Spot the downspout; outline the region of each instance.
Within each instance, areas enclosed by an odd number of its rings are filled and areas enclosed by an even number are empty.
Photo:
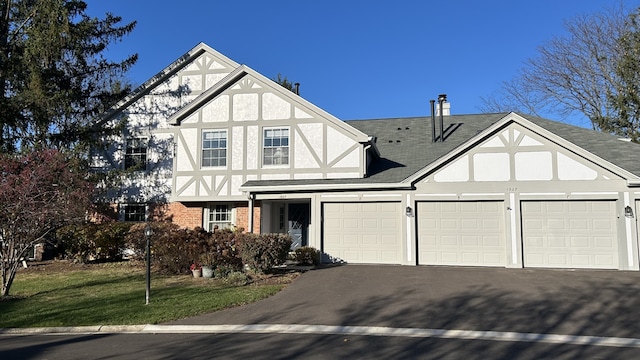
[[[366,178],[367,176],[368,164],[367,160],[368,156],[368,151],[371,147],[372,146],[371,144],[367,144],[364,148],[363,157],[363,177]]]

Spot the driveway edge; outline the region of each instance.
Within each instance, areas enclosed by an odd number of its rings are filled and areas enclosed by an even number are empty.
[[[594,346],[615,347],[640,348],[640,339],[634,338],[605,337],[573,335],[506,332],[496,331],[444,329],[401,328],[371,326],[310,325],[292,324],[259,324],[237,325],[115,325],[63,327],[19,328],[0,329],[0,335],[78,335],[139,333],[140,334],[201,334],[256,333],[287,334],[313,334],[355,336],[374,336],[453,339],[518,342],[565,344]]]

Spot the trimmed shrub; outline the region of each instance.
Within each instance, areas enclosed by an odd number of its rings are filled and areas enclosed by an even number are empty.
[[[320,251],[312,247],[303,246],[305,247],[299,247],[294,250],[294,258],[297,263],[301,265],[316,265],[320,264]]]
[[[209,232],[200,227],[193,229],[184,229],[173,223],[159,222],[151,222],[153,233],[151,237],[152,259],[153,265],[159,272],[171,274],[189,273],[190,264],[196,263],[216,268],[224,269],[224,274],[242,269],[242,261],[237,251],[236,240],[237,233],[230,230],[219,230],[215,232]],[[146,224],[141,223],[133,225],[127,237],[127,242],[136,259],[143,260],[145,256],[146,240],[144,234]]]
[[[61,252],[63,258],[72,260],[83,263],[87,262],[91,259],[93,246],[88,239],[90,239],[88,225],[69,225],[61,228],[56,231],[56,237],[57,245]]]
[[[285,263],[292,241],[291,237],[287,234],[259,234],[259,235],[248,233],[239,235],[238,245],[243,263],[253,270],[262,273],[269,271],[274,267]]]
[[[183,229],[174,223],[162,222],[150,222],[153,233],[150,238],[151,248],[152,263],[155,269],[161,273],[174,274],[188,273],[190,265],[198,262],[202,247],[204,242],[198,229],[193,230]],[[145,259],[146,245],[146,239],[144,234],[146,223],[139,223],[132,226],[127,238],[127,243],[133,252],[136,259],[141,260]]]
[[[240,232],[224,229],[211,233],[205,248],[206,256],[213,263],[209,264],[217,268],[221,268],[228,269],[232,271],[237,271],[242,269],[242,260],[238,251],[237,240],[241,233]]]
[[[59,246],[63,249],[63,257],[81,262],[109,260],[121,260],[126,247],[126,243],[125,238],[131,226],[129,223],[117,222],[108,222],[110,223],[94,224],[94,223],[78,225],[72,225],[61,228],[56,232],[56,236]]]
[[[249,277],[245,273],[237,271],[233,271],[223,278],[223,283],[234,286],[242,286],[246,285],[250,282]]]

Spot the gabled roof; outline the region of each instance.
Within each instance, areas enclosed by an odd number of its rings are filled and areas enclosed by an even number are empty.
[[[347,184],[355,188],[406,188],[412,186],[413,182],[435,169],[441,164],[465,151],[512,122],[516,122],[572,151],[627,178],[629,184],[640,185],[640,145],[621,140],[616,136],[541,118],[511,113],[495,113],[491,114],[461,115],[445,116],[445,142],[432,142],[431,117],[399,118],[345,121],[346,123],[375,138],[381,157],[371,164],[368,177],[361,179],[294,180],[250,181],[243,185],[242,189],[254,191],[262,190],[311,189],[339,189]]]
[[[307,111],[313,112],[320,118],[327,119],[354,137],[356,141],[364,143],[368,141],[368,136],[355,128],[348,126],[342,121],[308,101],[283,87],[272,80],[245,65],[241,65],[224,78],[201,94],[195,99],[172,115],[169,119],[169,124],[178,125],[183,120],[211,100],[236,83],[241,79],[248,75],[254,77],[267,86],[271,88],[272,91],[294,103]]]
[[[100,120],[101,122],[108,121],[124,109],[139,99],[147,94],[181,69],[187,66],[205,52],[210,54],[225,65],[235,69],[240,65],[202,42],[187,52],[134,90],[126,97],[120,101],[104,114]]]

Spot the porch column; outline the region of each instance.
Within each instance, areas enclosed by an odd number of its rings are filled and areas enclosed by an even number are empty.
[[[254,223],[253,219],[254,209],[254,200],[255,196],[253,194],[249,193],[248,198],[248,223],[247,221],[248,227],[248,232],[253,234],[254,230]]]

